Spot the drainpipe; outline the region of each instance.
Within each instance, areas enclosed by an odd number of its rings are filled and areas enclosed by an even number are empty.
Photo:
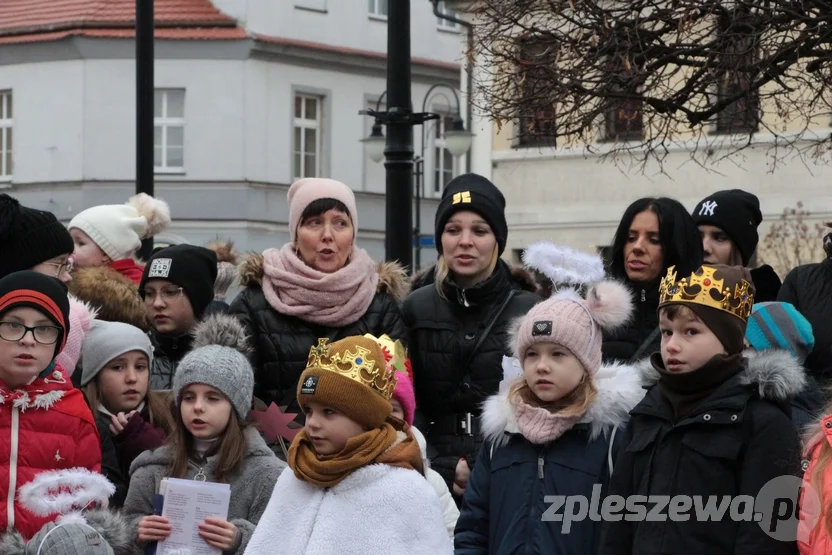
[[[466,58],[468,59],[469,53],[473,52],[474,43],[473,26],[471,23],[439,11],[439,0],[430,0],[433,5],[433,13],[438,18],[455,23],[465,28],[467,32],[467,47]],[[466,70],[466,79],[468,99],[468,108],[466,111],[466,130],[473,132],[472,125],[472,106],[471,99],[473,95],[473,63],[467,63]],[[470,149],[466,156],[466,173],[470,173],[471,169],[471,153]]]

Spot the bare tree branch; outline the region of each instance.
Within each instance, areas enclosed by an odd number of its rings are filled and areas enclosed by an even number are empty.
[[[809,129],[828,126],[832,111],[832,0],[508,0],[479,0],[473,5],[475,46],[469,57],[484,61],[477,85],[476,106],[502,128],[506,122],[514,122],[515,141],[524,146],[547,144],[590,147],[600,139],[608,143],[611,156],[627,151],[642,161],[664,161],[671,143],[687,140],[696,147],[709,143],[710,149],[693,148],[699,163],[708,163],[732,155],[754,144],[754,133],[772,134],[776,161],[791,153],[818,157],[832,147],[829,134],[810,136]]]

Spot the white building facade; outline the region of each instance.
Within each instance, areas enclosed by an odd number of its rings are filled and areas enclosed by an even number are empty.
[[[356,193],[360,218],[359,244],[380,260],[384,255],[385,181],[384,167],[365,158],[360,140],[368,135],[373,121],[357,112],[374,107],[386,86],[387,0],[213,0],[156,0],[155,131],[156,194],[170,203],[174,225],[161,240],[202,244],[218,237],[233,239],[241,251],[261,251],[288,241],[286,191],[295,178],[311,176],[331,177],[347,183]],[[0,187],[27,206],[53,211],[63,222],[90,205],[125,202],[135,187],[135,49],[131,15],[95,13],[93,0],[86,11],[33,16],[33,22],[10,17],[9,10],[29,4],[49,5],[48,0],[6,0],[0,8]],[[419,104],[430,86],[442,81],[459,86],[459,30],[436,18],[428,0],[412,4],[413,103]],[[426,155],[428,183],[436,173],[444,180],[461,170],[464,160],[453,160],[449,172],[434,172],[434,167],[448,167],[444,159]],[[422,203],[422,229],[431,229],[436,202],[428,186],[428,200]],[[430,100],[430,110],[456,111],[442,94]],[[425,149],[429,154],[440,144],[429,138]],[[415,151],[420,154],[420,130],[416,127]]]

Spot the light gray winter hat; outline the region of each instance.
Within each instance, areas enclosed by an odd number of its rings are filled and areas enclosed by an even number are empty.
[[[81,387],[85,386],[92,381],[103,368],[112,360],[126,353],[133,351],[141,351],[147,355],[149,365],[152,364],[153,350],[150,340],[146,333],[134,326],[125,323],[94,320],[82,346],[81,361],[82,366]]]
[[[173,381],[173,390],[175,402],[179,405],[183,389],[188,385],[197,383],[214,387],[225,395],[230,401],[240,419],[244,422],[251,409],[254,383],[254,376],[252,368],[247,358],[249,351],[248,341],[244,328],[235,317],[225,314],[213,314],[195,327],[193,349],[179,363]]]

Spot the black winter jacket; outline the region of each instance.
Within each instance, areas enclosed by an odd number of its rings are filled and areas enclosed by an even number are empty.
[[[787,275],[777,297],[777,301],[790,303],[796,307],[799,312],[812,324],[816,347],[804,363],[807,369],[822,387],[832,384],[832,257],[820,263],[802,265],[795,268]]]
[[[608,495],[633,496],[694,496],[686,522],[672,517],[668,505],[656,508],[656,503],[639,503],[642,509],[657,511],[666,518],[662,521],[643,517],[604,523],[600,551],[601,555],[660,554],[699,555],[796,554],[796,542],[779,541],[766,534],[759,523],[753,520],[754,507],[738,507],[735,512],[745,514],[750,511],[750,520],[735,522],[728,507],[739,496],[756,496],[767,482],[779,476],[796,475],[800,469],[800,450],[797,432],[790,418],[788,403],[805,385],[804,374],[784,368],[782,372],[772,372],[771,366],[762,363],[765,352],[748,362],[743,370],[722,384],[687,416],[676,422],[672,406],[656,385],[651,388],[643,400],[632,410],[627,432],[630,437],[628,445],[619,452]],[[725,507],[722,518],[699,519],[696,512],[697,497],[701,506]],[[638,514],[638,510],[622,508],[617,514]],[[655,380],[656,375],[648,375],[647,380]]]
[[[534,285],[512,281],[509,266],[501,260],[491,277],[472,288],[463,291],[449,277],[444,284],[446,299],[440,297],[434,286],[423,287],[413,292],[404,303],[403,316],[409,331],[409,351],[413,369],[417,407],[426,420],[418,427],[426,434],[432,466],[451,487],[459,457],[465,457],[472,468],[482,442],[481,438],[463,434],[453,428],[461,416],[471,412],[474,425],[486,398],[496,393],[503,375],[502,360],[504,355],[509,355],[509,322],[524,315],[540,298],[522,288]],[[471,352],[493,313],[497,310],[512,288],[516,292],[475,354]],[[470,365],[464,366],[470,355]]]
[[[189,334],[178,336],[170,336],[151,331],[149,335],[154,351],[151,366],[149,389],[153,391],[168,391],[172,389],[173,376],[179,363],[192,348],[193,336]]]
[[[602,347],[602,353],[604,362],[618,361],[628,363],[637,352],[644,342],[649,338],[650,342],[637,359],[643,359],[660,350],[661,337],[658,331],[659,278],[642,288],[629,281],[624,282],[632,292],[634,309],[632,317],[627,324],[610,332],[604,332]]]
[[[239,267],[241,285],[246,288],[236,297],[229,312],[239,318],[246,330],[253,348],[251,360],[255,373],[255,384],[254,395],[268,407],[273,401],[288,412],[301,414],[297,404],[296,391],[298,380],[305,368],[311,347],[317,344],[319,338],[328,338],[332,342],[349,336],[371,334],[377,337],[386,334],[395,339],[406,340],[406,331],[400,313],[399,304],[409,292],[409,283],[402,268],[396,264],[386,263],[378,264],[379,281],[376,295],[364,315],[355,322],[341,328],[330,328],[304,321],[297,317],[280,314],[267,302],[261,286],[264,273],[262,255],[256,254],[247,257]]]
[[[114,493],[109,499],[109,506],[113,509],[120,509],[123,505],[126,498],[129,482],[127,476],[123,473],[109,427],[112,419],[107,415],[99,411],[94,415],[101,442],[101,449],[102,457],[101,472],[116,488]]]

